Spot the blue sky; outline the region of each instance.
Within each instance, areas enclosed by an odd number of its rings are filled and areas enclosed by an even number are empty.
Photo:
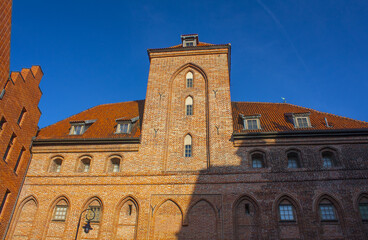
[[[13,0],[11,56],[11,70],[16,71],[36,65],[40,65],[45,73],[41,83],[43,95],[39,106],[42,112],[39,127],[46,126],[94,106],[101,104],[144,99],[149,69],[149,62],[146,50],[150,48],[160,48],[180,44],[180,34],[198,33],[200,41],[217,44],[232,43],[231,64],[231,89],[232,101],[281,102],[283,96],[290,103],[359,120],[368,121],[368,0],[294,0],[190,1],[178,1],[66,0],[62,1],[38,0]]]

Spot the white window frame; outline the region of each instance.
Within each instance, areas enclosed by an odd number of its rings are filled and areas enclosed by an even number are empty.
[[[185,115],[188,116],[192,116],[194,112],[193,102],[194,102],[193,98],[190,96],[188,96],[185,101]]]
[[[131,121],[118,121],[118,124],[116,128],[116,132],[114,133],[119,134],[127,134],[131,133],[132,125]],[[121,126],[123,125],[128,125],[127,130],[126,132],[121,131]]]
[[[186,88],[193,88],[193,78],[194,80],[193,74],[192,72],[188,72],[186,75]]]
[[[310,117],[309,118],[310,113],[303,113],[297,114],[299,113],[293,113],[292,115],[295,129],[296,128],[309,128],[313,127],[311,126]],[[307,125],[308,126],[300,126],[298,120],[300,120],[301,119],[306,119]]]
[[[190,134],[189,134],[187,134],[184,139],[184,157],[192,157],[193,155],[192,137]]]
[[[77,124],[72,124],[69,135],[82,135],[85,131],[85,124],[83,123],[79,123]],[[78,133],[77,131],[77,127],[81,127]]]
[[[245,115],[240,114],[240,116],[243,120],[243,130],[258,130],[261,129],[260,120],[261,115],[243,116]],[[257,127],[256,129],[251,129],[249,128],[249,124],[248,121],[256,121]]]
[[[53,219],[51,220],[56,221],[66,221],[67,213],[68,209],[68,205],[56,205],[54,209]]]

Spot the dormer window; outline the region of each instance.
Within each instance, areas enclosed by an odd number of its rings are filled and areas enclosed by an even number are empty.
[[[309,117],[310,113],[293,113],[292,115],[295,128],[310,128],[311,126],[310,119]]]
[[[244,131],[245,130],[254,130],[261,129],[260,123],[260,119],[261,115],[243,116],[245,115],[240,114],[240,116],[243,120]]]
[[[132,128],[134,123],[140,118],[138,117],[134,117],[136,118],[129,119],[121,118],[116,120],[117,124],[115,133],[118,134],[127,134],[131,133]]]
[[[185,41],[185,47],[187,47],[194,46],[194,41]]]
[[[84,132],[97,120],[87,120],[85,121],[73,121],[69,123],[71,123],[71,127],[70,130],[69,135],[80,135],[84,134]]]
[[[190,34],[186,35],[181,35],[182,43],[183,45],[181,46],[186,47],[190,47],[197,46],[198,42],[198,34]]]
[[[130,133],[131,129],[131,123],[129,122],[118,122],[116,133],[126,133],[124,134]]]
[[[84,124],[75,124],[71,126],[70,135],[82,135],[84,132]]]

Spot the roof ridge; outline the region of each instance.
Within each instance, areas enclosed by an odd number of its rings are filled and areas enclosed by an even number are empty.
[[[95,108],[102,106],[113,105],[113,104],[126,103],[141,101],[145,101],[145,99],[140,99],[142,100],[135,100],[123,102],[111,103],[106,103],[93,106],[87,109],[72,115],[65,118],[61,120],[47,126],[40,129],[45,129],[56,124],[65,120],[72,117],[84,112],[89,111]]]
[[[246,101],[244,102],[239,102],[241,103],[253,103],[270,104],[275,104],[279,105],[281,104],[285,104],[296,107],[301,108],[308,109],[306,110],[311,110],[318,113],[330,115],[336,117],[344,118],[344,119],[356,121],[361,123],[365,123],[368,124],[368,122],[351,118],[334,114],[317,110],[307,107],[305,107],[290,103],[281,103],[263,102],[256,102]],[[238,102],[240,101],[236,101]]]

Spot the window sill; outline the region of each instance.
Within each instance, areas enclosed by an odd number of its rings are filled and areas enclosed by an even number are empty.
[[[325,225],[332,224],[330,225],[335,225],[339,224],[339,221],[337,220],[321,220],[321,224]]]
[[[293,225],[297,224],[297,221],[295,220],[279,220],[279,224],[284,225]]]

